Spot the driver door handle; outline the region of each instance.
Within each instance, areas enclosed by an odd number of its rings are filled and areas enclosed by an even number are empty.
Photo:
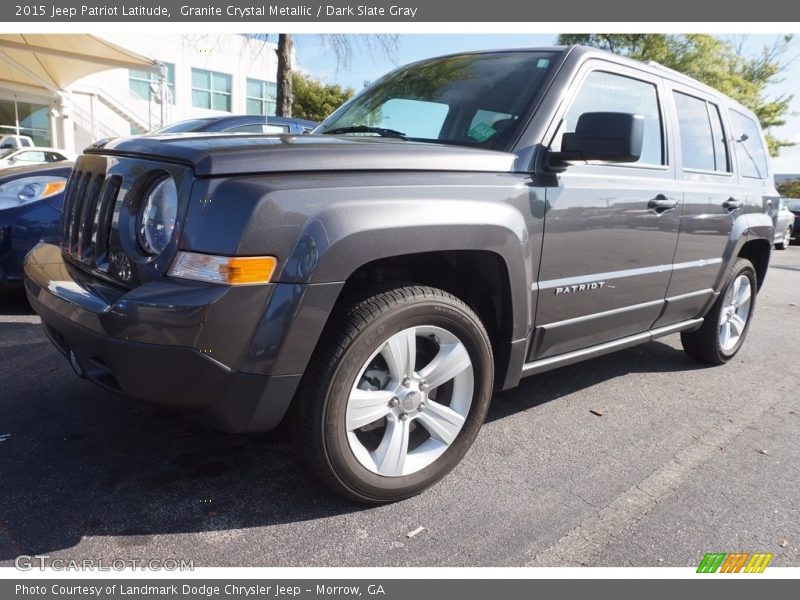
[[[664,194],[659,194],[648,202],[648,208],[653,209],[657,212],[662,212],[676,208],[678,204],[678,199],[670,199],[663,195]]]
[[[732,197],[721,204],[726,209],[730,211],[736,210],[742,206],[743,202]]]

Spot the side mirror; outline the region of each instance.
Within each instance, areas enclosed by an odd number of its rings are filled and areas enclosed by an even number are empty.
[[[580,115],[574,133],[563,133],[560,152],[551,152],[548,158],[551,165],[564,167],[566,162],[577,161],[635,162],[640,160],[644,128],[644,116],[627,113],[605,112],[591,112]]]

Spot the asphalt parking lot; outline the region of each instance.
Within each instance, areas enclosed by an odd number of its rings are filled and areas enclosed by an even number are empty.
[[[0,296],[0,565],[10,566],[18,554],[40,554],[69,559],[186,559],[198,566],[696,566],[706,552],[771,552],[774,565],[800,566],[800,377],[800,247],[794,246],[774,254],[745,348],[725,367],[708,368],[695,363],[681,351],[678,335],[528,379],[516,390],[497,395],[479,439],[464,461],[444,482],[418,497],[389,506],[366,508],[343,501],[319,486],[295,463],[285,431],[249,436],[219,435],[179,415],[114,396],[76,377],[64,359],[48,343],[22,295]]]

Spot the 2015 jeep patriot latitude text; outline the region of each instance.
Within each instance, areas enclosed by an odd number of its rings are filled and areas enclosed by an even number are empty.
[[[312,469],[335,490],[360,501],[381,502],[412,496],[439,480],[459,462],[477,435],[494,389],[512,388],[525,376],[678,332],[688,354],[706,363],[723,364],[741,348],[768,264],[773,234],[767,204],[777,200],[760,127],[752,113],[716,91],[660,66],[642,64],[591,49],[576,47],[470,53],[423,61],[393,71],[335,112],[311,136],[144,136],[112,141],[89,148],[76,164],[66,192],[61,246],[39,245],[26,258],[26,290],[51,339],[83,377],[126,396],[185,409],[216,428],[240,432],[269,430],[289,414],[300,452]]]

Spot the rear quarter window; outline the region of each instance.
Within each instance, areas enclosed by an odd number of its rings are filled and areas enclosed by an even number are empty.
[[[729,110],[733,129],[733,142],[737,159],[738,168],[741,175],[749,178],[766,179],[768,174],[767,154],[763,144],[759,125],[751,118],[735,110]]]

